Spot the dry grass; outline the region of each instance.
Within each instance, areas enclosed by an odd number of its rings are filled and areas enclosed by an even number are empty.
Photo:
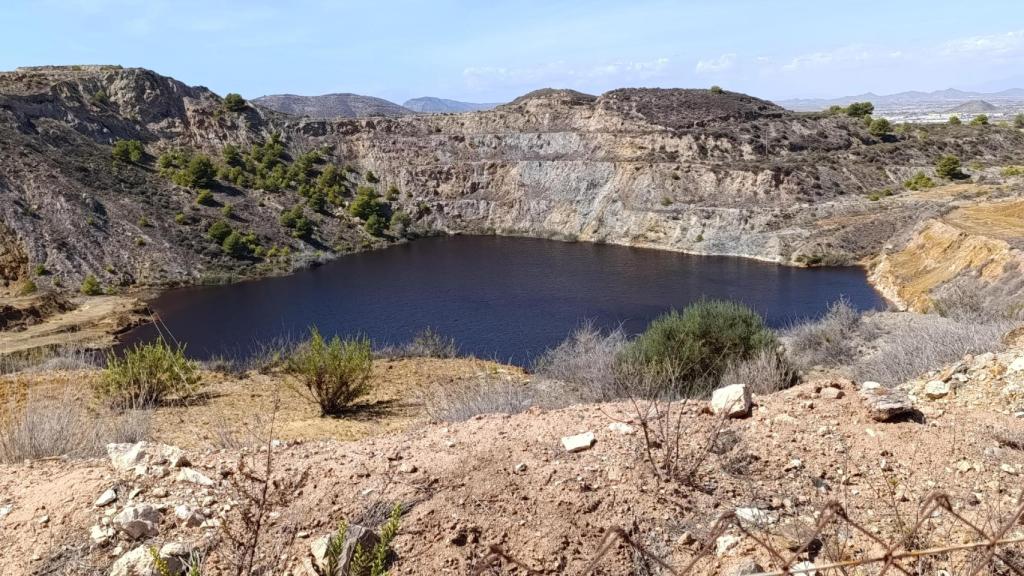
[[[626,335],[620,328],[604,334],[590,323],[586,323],[575,331],[561,344],[545,353],[535,362],[533,370],[538,376],[559,382],[558,391],[552,389],[547,402],[559,405],[577,403],[610,401],[621,397],[621,390],[616,381],[616,360],[628,342]]]
[[[863,320],[862,314],[853,307],[847,299],[840,299],[831,304],[825,315],[819,320],[806,322],[792,326],[782,333],[788,356],[795,365],[805,370],[818,366],[827,367],[837,367],[846,365],[853,361],[858,351],[858,344],[871,337]]]
[[[793,366],[784,355],[772,350],[761,350],[750,358],[731,365],[722,376],[721,383],[725,385],[736,383],[746,384],[754,394],[766,394],[789,388],[797,382],[798,376]]]
[[[150,429],[150,415],[142,411],[127,411],[116,413],[90,411],[67,390],[60,398],[51,398],[25,390],[8,396],[0,410],[0,462],[6,463],[56,457],[90,457],[103,454],[106,443],[135,442],[148,438]]]
[[[493,413],[516,414],[524,411],[537,402],[537,389],[506,371],[488,370],[478,374],[475,378],[466,379],[446,386],[429,386],[420,390],[419,397],[427,414],[433,421],[464,421],[477,415]]]

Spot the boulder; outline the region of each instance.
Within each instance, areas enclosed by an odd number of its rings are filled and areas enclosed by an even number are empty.
[[[106,445],[106,450],[113,466],[117,470],[124,472],[136,471],[141,466],[148,466],[167,465],[177,468],[188,465],[188,460],[182,450],[176,447],[167,445],[142,441],[137,443],[114,443]]]
[[[338,574],[349,575],[351,561],[358,544],[366,554],[371,554],[374,548],[380,541],[379,536],[370,529],[359,525],[350,525],[347,529],[346,536],[337,560]],[[319,570],[321,574],[327,574],[327,549],[329,540],[335,535],[331,534],[315,539],[310,545],[314,564]],[[361,574],[352,576],[365,576],[369,574],[369,567]]]
[[[562,437],[561,442],[566,451],[572,453],[584,451],[592,447],[595,443],[596,439],[593,432],[587,432],[571,436]]]
[[[155,507],[145,504],[134,506],[129,506],[113,517],[112,522],[114,528],[123,533],[133,540],[148,537],[156,536],[159,532],[159,527],[161,519],[161,514]]]
[[[174,511],[176,517],[181,525],[188,527],[200,527],[206,519],[202,513],[186,505],[182,504],[175,507]]]
[[[104,507],[112,503],[116,502],[117,498],[117,492],[112,488],[105,490],[96,501],[94,505],[97,507]]]
[[[215,482],[208,477],[192,468],[186,468],[181,468],[176,479],[179,482],[187,482],[203,486],[214,486]]]
[[[951,390],[951,385],[948,381],[938,380],[934,380],[927,382],[924,388],[924,394],[927,398],[935,400],[943,398],[949,394]]]
[[[741,418],[749,415],[752,407],[752,401],[751,394],[747,386],[743,384],[732,384],[715,390],[712,395],[710,406],[712,412],[717,415],[725,415],[731,418]]]
[[[841,389],[832,387],[825,387],[819,392],[819,397],[823,399],[829,399],[834,400],[842,398],[844,396],[844,392]]]
[[[731,534],[725,534],[716,539],[715,546],[715,552],[717,557],[723,557],[733,549],[738,546],[741,541],[741,537]]]
[[[866,391],[862,389],[861,398],[870,418],[879,422],[886,422],[901,416],[906,416],[915,413],[913,406],[906,393],[900,390],[890,390],[882,388],[873,388]]]
[[[108,526],[94,525],[90,528],[90,539],[92,543],[98,546],[103,546],[110,542],[111,539],[114,535],[114,529]]]
[[[149,546],[141,545],[124,554],[112,565],[109,576],[162,576],[153,558]],[[185,572],[186,564],[181,557],[164,555],[162,548],[158,555],[165,562],[170,573],[176,575]]]

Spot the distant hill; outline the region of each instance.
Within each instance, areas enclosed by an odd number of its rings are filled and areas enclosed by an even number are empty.
[[[303,96],[288,94],[263,96],[252,100],[253,102],[279,112],[299,116],[307,116],[315,118],[360,117],[386,116],[391,117],[409,115],[412,111],[397,104],[380,98],[348,93],[337,93],[315,96]]]
[[[867,93],[830,99],[798,99],[780,100],[776,103],[788,109],[796,111],[814,111],[823,110],[834,105],[845,106],[858,101],[870,101],[877,107],[905,106],[946,103],[948,105],[955,105],[977,100],[982,100],[987,103],[996,102],[1024,102],[1024,89],[1015,88],[991,93],[983,93],[949,89],[930,92],[910,91],[886,95]]]
[[[974,114],[991,112],[999,109],[998,107],[984,100],[971,100],[947,110],[946,113],[959,113]]]
[[[492,109],[499,105],[499,103],[473,103],[433,97],[421,97],[408,100],[402,105],[406,108],[418,113],[455,113],[479,111]]]

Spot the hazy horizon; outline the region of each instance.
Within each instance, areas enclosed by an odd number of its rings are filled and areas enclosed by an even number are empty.
[[[984,92],[1024,87],[1024,76],[1016,65],[1024,55],[1024,31],[1004,22],[1024,22],[1024,5],[1004,0],[971,6],[970,18],[954,17],[954,9],[919,0],[897,3],[870,0],[851,7],[848,3],[787,1],[771,3],[737,0],[707,2],[654,0],[574,2],[564,0],[479,4],[456,0],[441,0],[428,4],[406,0],[386,6],[316,0],[296,1],[286,8],[270,2],[171,2],[167,0],[47,0],[40,2],[16,1],[5,7],[6,34],[0,41],[0,69],[49,64],[116,64],[145,67],[195,85],[205,85],[219,93],[238,92],[247,98],[284,93],[310,95],[347,92],[384,98],[399,103],[424,95],[469,102],[504,102],[541,87],[569,88],[596,94],[619,87],[706,87],[714,84],[767,99],[834,98],[866,93],[884,94],[952,88]]]

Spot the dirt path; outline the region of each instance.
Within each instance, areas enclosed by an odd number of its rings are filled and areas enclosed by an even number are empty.
[[[0,331],[0,355],[23,352],[36,349],[69,346],[93,349],[107,347],[115,342],[115,335],[143,321],[146,304],[135,296],[112,295],[110,296],[80,297],[71,301],[78,306],[68,311],[61,312],[42,318],[41,322],[12,330]],[[24,309],[32,306],[32,300],[23,297],[0,300],[0,308],[7,306]]]

